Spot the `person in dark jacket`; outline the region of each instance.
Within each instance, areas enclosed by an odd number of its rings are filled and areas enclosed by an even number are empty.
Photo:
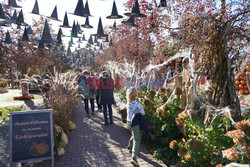
[[[112,104],[115,104],[114,96],[113,94],[114,86],[114,82],[113,80],[108,73],[106,71],[102,73],[102,76],[99,80],[99,82],[98,86],[100,90],[100,104],[102,104],[103,111],[105,123],[106,126],[108,126],[107,109],[108,108],[110,124],[113,124],[112,108]]]

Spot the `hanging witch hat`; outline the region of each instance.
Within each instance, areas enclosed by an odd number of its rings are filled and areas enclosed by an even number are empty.
[[[93,45],[93,41],[92,36],[91,34],[88,40],[88,44]]]
[[[82,39],[84,41],[86,41],[85,34],[83,34]]]
[[[12,20],[16,20],[17,18],[17,14],[15,9],[14,12],[11,18]]]
[[[110,39],[109,44],[110,48],[112,46],[114,46],[112,40],[113,39]]]
[[[23,45],[22,44],[21,39],[18,39],[18,49],[21,50],[23,49]]]
[[[8,24],[15,23],[15,20],[9,19],[7,18],[2,6],[0,2],[0,26],[7,26]]]
[[[67,54],[71,53],[70,45],[68,45],[67,53],[69,53]]]
[[[90,25],[89,22],[89,17],[87,15],[86,20],[84,25],[81,25],[82,27],[87,28],[92,28],[94,27]]]
[[[40,42],[39,41],[38,48],[40,49],[44,49],[45,47],[44,48],[44,43]]]
[[[140,12],[138,0],[135,0],[133,5],[131,13],[124,13],[124,15],[132,17],[146,17],[146,15],[141,13]]]
[[[167,7],[167,3],[166,0],[161,0],[160,3],[159,7]]]
[[[78,20],[76,26],[77,33],[81,34],[83,31],[82,31],[80,26],[78,22]]]
[[[74,44],[72,36],[69,42],[69,45],[72,46]]]
[[[81,37],[78,38],[78,43],[81,43]]]
[[[124,17],[120,15],[119,16],[116,5],[115,0],[114,0],[113,5],[112,11],[110,16],[105,17],[109,19],[119,19]]]
[[[57,41],[58,40],[52,39],[52,38],[49,27],[47,20],[45,20],[45,25],[44,26],[42,35],[41,39],[36,39],[38,42],[43,43],[56,43]]]
[[[111,29],[116,30],[118,29],[116,25],[116,21],[114,21],[114,23],[112,27],[111,28]]]
[[[5,6],[8,6],[16,8],[23,8],[21,6],[17,5],[16,0],[8,0],[8,5]]]
[[[61,21],[58,19],[57,6],[58,5],[56,5],[50,17],[49,18],[57,21]]]
[[[78,37],[77,34],[77,28],[76,27],[75,22],[74,20],[71,32],[71,37]]]
[[[0,19],[6,19],[6,16],[2,6],[0,2]]]
[[[28,33],[26,27],[25,27],[22,39],[22,41],[29,41]]]
[[[80,43],[78,44],[78,48],[81,48]]]
[[[99,42],[97,41],[97,37],[95,35],[94,39],[94,43],[95,43]]]
[[[60,28],[57,35],[57,44],[62,44],[62,32],[61,28]]]
[[[134,21],[134,17],[130,17],[127,21],[122,21],[122,23],[127,25],[130,26],[134,27],[138,27],[139,26],[135,24]]]
[[[7,44],[14,44],[14,43],[11,38],[9,31],[7,30],[5,38],[5,40],[1,42],[3,42]]]
[[[21,25],[28,26],[28,24],[24,22],[24,20],[23,11],[21,10],[18,15],[17,19],[16,20],[16,24]]]
[[[101,42],[100,46],[100,50],[103,50],[103,46]]]
[[[88,0],[86,0],[85,7],[85,14],[86,18],[87,16],[91,16],[88,3]]]
[[[78,1],[77,5],[73,14],[75,15],[84,17],[85,15],[85,9],[83,3],[83,1],[82,0],[78,0]]]
[[[108,36],[106,36],[106,38],[104,42],[109,42]]]
[[[38,1],[36,0],[36,1],[33,8],[32,13],[35,14],[39,15],[40,14],[39,10]]]
[[[68,18],[67,13],[66,11],[65,14],[63,22],[63,25],[59,26],[62,27],[67,28],[71,28],[71,26],[69,26]]]
[[[92,35],[97,36],[97,38],[107,37],[106,36],[108,35],[104,34],[102,23],[101,17],[100,16],[97,30],[97,33]]]
[[[27,30],[28,34],[33,34],[33,32],[31,26],[29,26]]]

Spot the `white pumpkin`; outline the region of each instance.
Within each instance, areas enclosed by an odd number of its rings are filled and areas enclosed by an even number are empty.
[[[63,148],[58,148],[57,151],[58,152],[58,156],[63,156],[65,153],[65,149]]]
[[[76,125],[71,121],[68,122],[69,128],[71,131],[72,131],[76,129]]]

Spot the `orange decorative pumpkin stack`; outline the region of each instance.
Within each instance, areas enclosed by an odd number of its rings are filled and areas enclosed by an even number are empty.
[[[236,78],[236,89],[237,93],[244,94],[244,95],[248,95],[250,92],[250,64],[249,61],[245,67],[244,71]]]

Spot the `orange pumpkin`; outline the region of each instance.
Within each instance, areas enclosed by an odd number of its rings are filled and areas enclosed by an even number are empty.
[[[241,75],[245,75],[246,73],[244,70],[241,74]]]
[[[242,95],[244,93],[244,89],[240,89],[239,91]]]
[[[242,80],[244,78],[241,76],[239,76],[239,79]]]
[[[244,94],[248,94],[250,92],[248,90],[244,90]]]
[[[240,81],[238,80],[236,80],[236,84],[240,84]]]
[[[243,87],[243,85],[239,85],[239,88],[242,89]]]
[[[244,86],[244,89],[247,89],[247,86]]]
[[[237,84],[236,86],[237,90],[239,87]]]
[[[245,81],[243,80],[239,81],[242,83],[240,84],[245,84]]]

